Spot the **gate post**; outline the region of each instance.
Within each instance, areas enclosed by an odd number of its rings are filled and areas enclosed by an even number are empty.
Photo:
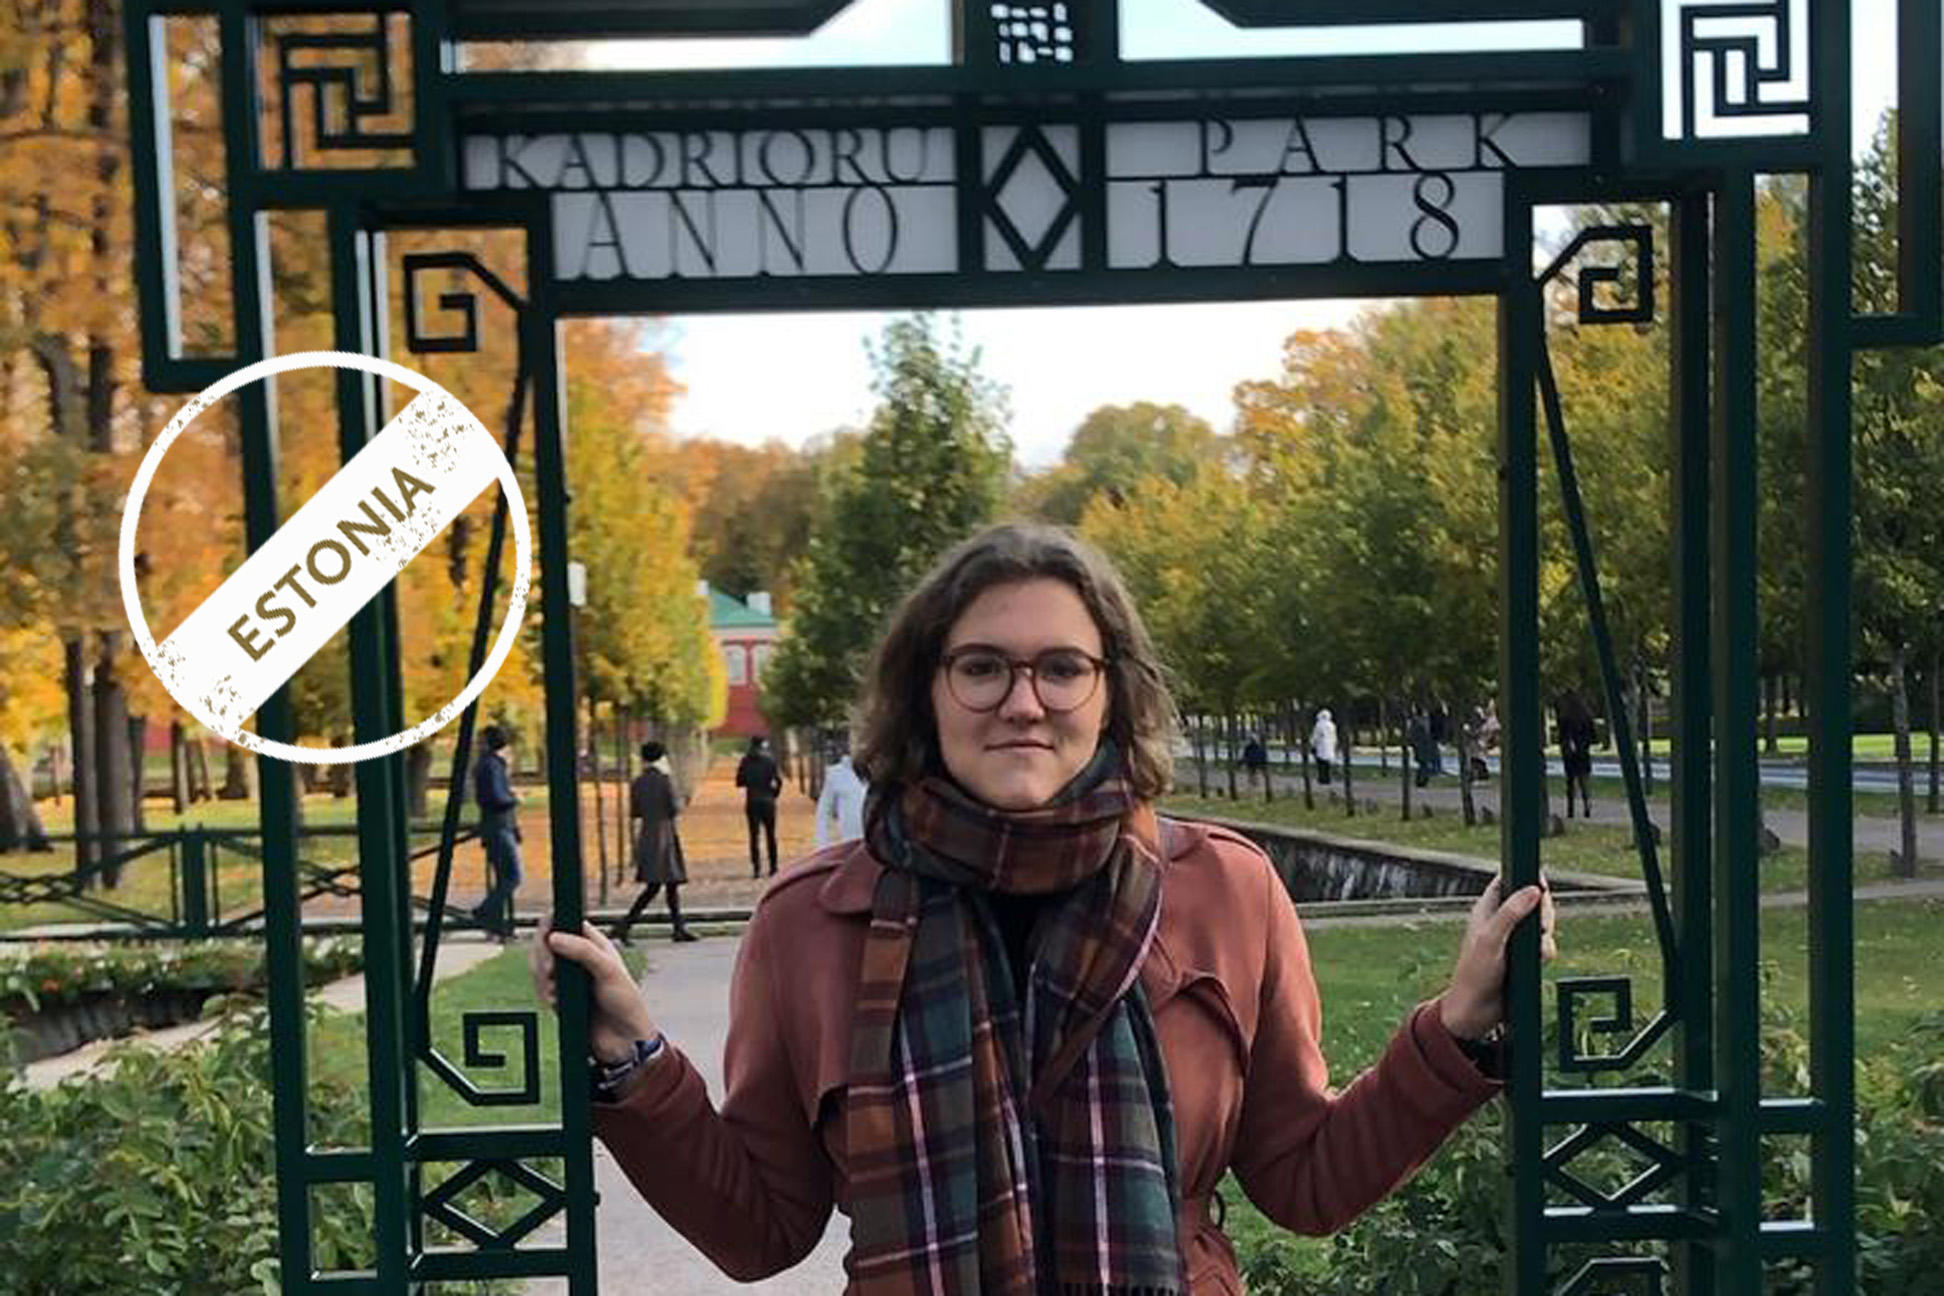
[[[182,831],[179,837],[182,850],[179,875],[181,920],[184,934],[191,937],[205,937],[209,935],[209,883],[208,866],[210,841],[206,831],[200,826]]]

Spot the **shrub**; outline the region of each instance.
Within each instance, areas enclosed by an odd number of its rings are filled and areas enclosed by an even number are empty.
[[[10,1080],[0,1097],[0,1274],[16,1296],[234,1296],[278,1292],[276,1181],[267,1017],[230,1001],[220,1031],[206,1044],[165,1052],[128,1045],[116,1051],[117,1065],[107,1077],[70,1079],[53,1090],[33,1091]],[[312,1243],[318,1268],[353,1269],[371,1264],[371,1189],[363,1184],[333,1186],[329,1209],[312,1210]],[[322,1146],[351,1144],[364,1123],[361,1095],[343,1083],[314,1075],[308,1093],[310,1138]],[[447,1285],[453,1290],[503,1291],[506,1284]]]
[[[1411,1182],[1330,1241],[1320,1262],[1311,1243],[1271,1228],[1237,1230],[1236,1240],[1243,1276],[1256,1296],[1501,1296],[1511,1181],[1504,1162],[1502,1104],[1492,1103],[1458,1131]],[[1937,1291],[1937,1274],[1944,1271],[1944,1013],[1920,1023],[1895,1053],[1865,1062],[1859,1069],[1857,1131],[1857,1218],[1860,1289],[1876,1296],[1920,1296]],[[1793,1013],[1768,1009],[1762,1033],[1766,1092],[1802,1092],[1806,1087],[1808,1050]],[[1811,1164],[1807,1150],[1787,1140],[1765,1141],[1764,1199],[1772,1216],[1802,1217],[1809,1197]],[[1598,1148],[1573,1162],[1573,1170],[1594,1182],[1613,1182],[1640,1165]],[[1773,1296],[1812,1296],[1812,1271],[1806,1266],[1772,1266],[1765,1290]],[[1567,1246],[1553,1251],[1553,1267],[1569,1275],[1600,1250]],[[1666,1126],[1646,1131],[1670,1146],[1675,1132]],[[1635,1075],[1638,1083],[1665,1082]]]
[[[97,994],[147,995],[164,990],[196,990],[227,994],[258,989],[268,980],[262,943],[204,941],[191,943],[146,943],[87,947],[52,945],[35,947],[23,957],[0,957],[0,1015],[13,1016]],[[303,951],[306,984],[318,984],[355,972],[362,966],[361,952],[355,941],[307,942]]]

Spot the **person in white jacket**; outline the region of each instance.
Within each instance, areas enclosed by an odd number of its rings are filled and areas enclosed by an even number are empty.
[[[1332,770],[1337,758],[1337,732],[1330,709],[1324,708],[1318,712],[1312,729],[1310,743],[1312,756],[1315,762],[1319,781],[1327,785],[1332,781]]]
[[[848,753],[844,753],[825,770],[822,789],[815,811],[815,845],[820,848],[835,842],[861,838],[863,834],[863,810],[868,787],[852,766]]]

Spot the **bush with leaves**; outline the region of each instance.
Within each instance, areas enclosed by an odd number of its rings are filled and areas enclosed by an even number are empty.
[[[135,997],[170,991],[203,991],[226,994],[256,990],[268,983],[265,955],[262,943],[208,941],[184,944],[132,944],[91,947],[52,944],[31,949],[23,956],[0,956],[0,1016],[20,1014],[97,995],[117,994]],[[306,984],[316,985],[354,973],[362,968],[362,952],[355,941],[307,942],[302,955]]]
[[[1270,1228],[1238,1229],[1235,1238],[1243,1278],[1257,1296],[1501,1296],[1511,1182],[1504,1159],[1503,1105],[1494,1102],[1461,1127],[1414,1179],[1329,1242],[1321,1257],[1316,1243]],[[1858,1070],[1857,1211],[1859,1290],[1878,1296],[1924,1296],[1937,1290],[1937,1275],[1944,1270],[1944,1013],[1921,1021],[1892,1053],[1865,1061]],[[1808,1048],[1795,1012],[1768,1006],[1762,1028],[1764,1090],[1772,1094],[1806,1092]],[[1764,1146],[1763,1198],[1770,1218],[1806,1215],[1812,1165],[1806,1147],[1772,1138]],[[1605,1146],[1574,1159],[1572,1173],[1598,1185],[1624,1182],[1640,1165]],[[1774,1296],[1812,1296],[1813,1280],[1809,1267],[1771,1267],[1768,1290]],[[1559,1247],[1550,1258],[1563,1277],[1603,1250],[1592,1247]],[[1672,1127],[1650,1125],[1645,1132],[1672,1147]],[[1664,1083],[1666,1077],[1635,1077],[1639,1083]]]
[[[170,1051],[125,1046],[108,1076],[73,1078],[50,1090],[34,1091],[10,1080],[0,1096],[0,1270],[7,1292],[22,1296],[233,1296],[279,1292],[275,1147],[267,1020],[260,1010],[230,999],[221,1031],[206,1045]],[[321,1192],[310,1223],[314,1263],[321,1270],[357,1269],[373,1263],[371,1187],[356,1183]],[[319,1145],[347,1145],[361,1139],[365,1119],[361,1095],[324,1075],[314,1075],[307,1094],[309,1135]],[[513,1284],[454,1284],[452,1291],[511,1292]]]

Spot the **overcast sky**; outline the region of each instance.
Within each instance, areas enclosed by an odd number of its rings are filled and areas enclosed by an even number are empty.
[[[1282,340],[1295,329],[1335,326],[1352,317],[1359,304],[1339,302],[1252,302],[1235,304],[987,310],[961,312],[964,336],[982,351],[982,370],[1009,389],[1015,454],[1025,466],[1055,462],[1075,426],[1098,405],[1143,400],[1180,403],[1225,431],[1232,417],[1234,384],[1275,374]],[[774,438],[795,445],[839,427],[862,425],[873,405],[864,339],[876,337],[888,316],[873,311],[810,315],[689,315],[662,321],[651,335],[688,391],[672,413],[675,432],[754,444]],[[1123,56],[1130,59],[1572,46],[1578,29],[1573,23],[1432,24],[1287,32],[1244,32],[1231,28],[1197,0],[1122,0]],[[801,40],[610,42],[596,48],[598,65],[637,68],[939,63],[949,60],[949,4],[942,0],[856,0],[814,36]],[[1863,0],[1856,19],[1858,121],[1873,121],[1895,86],[1889,49],[1895,14],[1889,0]]]

